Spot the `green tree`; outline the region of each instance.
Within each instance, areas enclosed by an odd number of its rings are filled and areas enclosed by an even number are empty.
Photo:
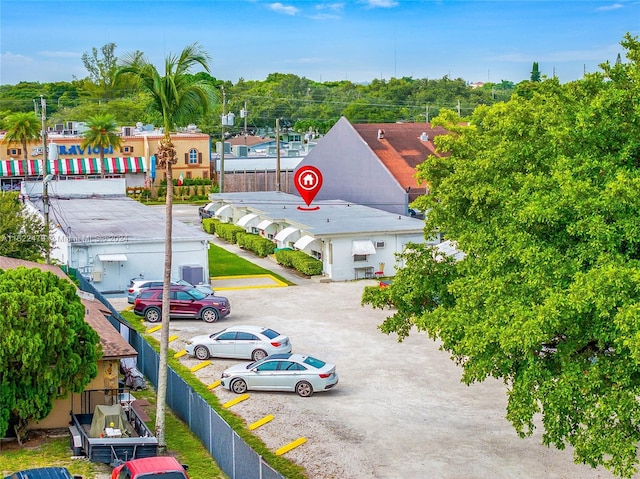
[[[21,267],[10,270],[0,270],[0,436],[4,436],[11,425],[20,441],[24,438],[28,422],[42,420],[51,412],[54,400],[65,397],[70,393],[79,393],[97,374],[97,361],[101,355],[99,336],[85,321],[85,309],[72,283],[53,274],[36,268]]]
[[[84,137],[81,143],[81,148],[93,147],[97,147],[101,149],[99,154],[101,169],[101,176],[105,177],[104,150],[111,147],[118,148],[122,146],[123,142],[122,138],[117,130],[117,125],[113,116],[108,114],[101,114],[89,118],[87,123],[88,129],[83,135]]]
[[[42,261],[52,248],[52,240],[48,238],[43,219],[34,213],[31,213],[19,199],[18,193],[12,192],[5,192],[0,197],[0,256],[4,256],[31,261]]]
[[[391,284],[389,291],[368,292],[365,303],[379,307],[392,298],[399,308],[380,328],[404,338],[413,326],[442,341],[442,346],[462,368],[462,380],[468,384],[491,377],[503,379],[507,387],[508,402],[506,416],[521,437],[533,434],[535,417],[540,414],[543,429],[542,442],[560,449],[573,446],[575,460],[593,467],[603,465],[620,477],[631,477],[637,470],[640,435],[640,255],[640,127],[633,105],[640,104],[640,43],[628,34],[622,44],[627,50],[628,64],[601,65],[603,72],[587,75],[583,80],[561,85],[554,79],[539,82],[530,99],[514,95],[508,102],[475,109],[468,126],[446,123],[452,134],[438,137],[436,146],[450,155],[438,158],[430,157],[419,169],[418,177],[429,184],[430,194],[415,201],[415,206],[429,212],[425,231],[443,231],[467,256],[449,268],[436,266],[439,257],[430,250],[406,259],[408,271]],[[396,299],[410,291],[407,305]]]
[[[40,140],[42,127],[41,121],[37,117],[34,112],[16,112],[8,116],[6,120],[7,130],[3,142],[9,144],[13,142],[19,143],[22,147],[23,159],[27,160],[28,156],[27,143],[32,140]]]
[[[531,74],[530,79],[530,81],[535,82],[540,82],[541,80],[541,75],[539,70],[539,66],[538,62],[533,62]]]
[[[165,169],[167,186],[166,203],[164,278],[162,309],[162,326],[157,397],[156,430],[160,447],[166,447],[165,434],[165,419],[167,376],[168,342],[170,325],[169,308],[169,298],[172,264],[172,214],[173,192],[172,167],[177,161],[176,152],[169,133],[178,126],[185,126],[195,119],[197,115],[206,114],[214,101],[215,93],[208,78],[202,79],[193,79],[189,71],[198,66],[209,72],[209,55],[196,43],[184,48],[179,56],[170,55],[166,58],[164,76],[161,76],[155,66],[137,53],[126,57],[116,76],[126,76],[137,79],[140,85],[153,99],[153,107],[162,117],[164,132],[157,155],[159,167]]]

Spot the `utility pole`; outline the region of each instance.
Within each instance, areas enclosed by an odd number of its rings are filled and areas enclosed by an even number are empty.
[[[42,95],[41,97],[41,116],[42,128],[43,150],[43,191],[42,196],[43,204],[44,226],[45,236],[47,243],[45,249],[45,258],[46,264],[50,264],[50,242],[49,237],[50,233],[49,216],[48,182],[50,181],[48,163],[46,120],[46,101]]]
[[[279,192],[280,190],[280,134],[279,119],[276,119],[276,150],[277,154],[276,169],[276,191]]]
[[[244,107],[241,111],[241,116],[244,120],[244,140],[245,146],[247,143],[247,121],[248,113],[246,101],[244,103]]]
[[[221,122],[221,148],[220,165],[219,188],[219,192],[222,193],[224,192],[224,166],[225,144],[225,133],[224,128],[227,121],[226,112],[226,95],[224,90],[224,86],[222,86],[223,100]]]

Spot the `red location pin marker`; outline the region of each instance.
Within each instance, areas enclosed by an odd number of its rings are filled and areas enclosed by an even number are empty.
[[[321,188],[323,180],[321,172],[315,166],[304,166],[297,170],[294,176],[294,183],[300,195],[308,206],[309,206]],[[298,206],[298,209],[305,210],[316,210],[320,207],[306,208]]]

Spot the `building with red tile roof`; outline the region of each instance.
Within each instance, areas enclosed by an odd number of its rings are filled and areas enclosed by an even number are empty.
[[[343,116],[306,156],[298,166],[296,170],[308,165],[317,167],[322,172],[323,186],[315,198],[319,200],[339,199],[403,215],[408,214],[409,204],[419,196],[426,193],[426,186],[415,179],[416,167],[431,155],[437,155],[433,141],[434,137],[449,133],[443,127],[432,127],[427,123],[388,123],[352,124]]]

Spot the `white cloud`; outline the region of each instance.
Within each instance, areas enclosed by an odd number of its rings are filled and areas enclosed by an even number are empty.
[[[605,11],[616,10],[624,7],[623,6],[623,5],[619,3],[614,3],[616,4],[613,4],[596,8],[596,11]]]
[[[81,54],[77,52],[65,51],[40,51],[39,54],[45,57],[54,58],[77,58],[81,57]]]
[[[398,5],[398,2],[394,0],[363,0],[363,4],[364,2],[368,7],[373,8],[389,8],[394,7]]]
[[[293,6],[287,6],[279,2],[269,4],[269,8],[275,12],[280,13],[287,14],[285,15],[295,16],[299,11],[299,9]]]

